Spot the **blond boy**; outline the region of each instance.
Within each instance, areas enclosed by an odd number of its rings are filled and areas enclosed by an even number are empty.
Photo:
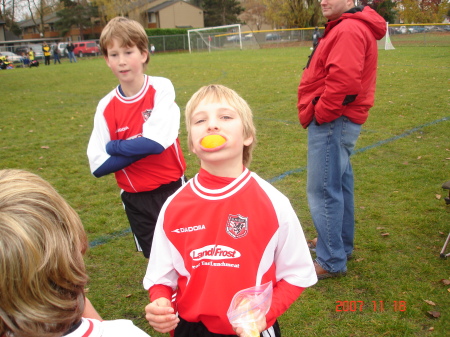
[[[78,215],[48,182],[36,175],[23,170],[0,170],[0,332],[0,336],[29,337],[57,337],[61,336],[72,337],[149,337],[146,333],[134,326],[132,322],[127,320],[102,321],[85,296],[84,289],[88,280],[83,259],[83,255],[88,246],[87,237]],[[89,315],[100,319],[83,318]]]
[[[271,185],[249,170],[256,134],[250,107],[235,91],[220,85],[209,85],[196,92],[186,106],[186,120],[189,148],[199,158],[201,167],[198,174],[168,199],[161,212],[155,232],[155,240],[143,286],[149,291],[151,303],[146,306],[146,318],[157,331],[166,332],[174,330],[174,337],[231,335],[243,335],[243,330],[229,323],[226,313],[234,294],[240,290],[272,281],[274,289],[271,307],[267,315],[259,320],[257,325],[262,336],[281,336],[277,319],[298,297],[304,289],[317,281],[312,260],[299,222],[289,200]],[[210,146],[212,138],[219,139],[215,146]],[[172,294],[177,299],[171,304]]]

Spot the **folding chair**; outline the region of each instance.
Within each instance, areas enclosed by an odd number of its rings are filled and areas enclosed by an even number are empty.
[[[445,254],[446,249],[450,241],[450,232],[449,234],[440,253],[440,257],[443,258],[450,256],[450,253]],[[449,196],[445,198],[446,205],[449,205],[450,203],[450,181],[446,181],[442,186],[443,189],[449,190]]]

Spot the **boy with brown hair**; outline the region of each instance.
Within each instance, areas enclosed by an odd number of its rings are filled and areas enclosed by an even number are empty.
[[[143,73],[149,61],[148,38],[143,28],[138,22],[122,17],[116,17],[109,22],[103,30],[100,39],[100,46],[107,65],[118,79],[120,84],[99,102],[94,119],[94,127],[89,143],[87,153],[92,174],[97,178],[114,172],[118,186],[122,189],[121,197],[131,228],[139,248],[148,259],[152,244],[154,227],[161,208],[166,199],[182,185],[186,166],[178,138],[180,119],[180,111],[175,101],[175,93],[172,83],[166,78],[149,76]]]
[[[246,167],[250,165],[256,134],[250,107],[235,91],[221,85],[209,85],[196,92],[186,106],[186,120],[189,148],[200,159],[200,172],[166,201],[159,217],[155,232],[155,240],[143,286],[149,291],[151,303],[146,306],[146,318],[156,331],[163,332],[174,330],[174,337],[191,337],[244,336],[242,328],[231,325],[227,317],[227,310],[234,295],[240,290],[268,283],[273,285],[272,305],[269,311],[258,320],[257,327],[262,336],[282,336],[276,319],[299,297],[305,287],[311,286],[317,281],[312,260],[298,219],[288,199],[271,185]],[[171,301],[173,296],[175,300],[173,307]]]

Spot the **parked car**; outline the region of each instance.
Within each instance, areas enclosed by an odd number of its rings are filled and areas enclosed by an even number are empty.
[[[397,33],[401,34],[405,34],[408,33],[408,28],[407,30],[406,26],[401,26],[397,28]]]
[[[267,33],[265,37],[266,41],[273,40],[281,40],[281,36],[277,33]]]
[[[81,41],[77,42],[73,42],[74,46],[75,46],[74,53],[76,55],[79,57],[83,57],[85,55],[94,55],[96,56],[100,54],[100,50],[99,45],[95,42],[97,41]]]
[[[234,34],[236,35],[227,36],[227,41],[230,42],[238,42],[239,40],[239,34]]]
[[[22,57],[12,52],[6,51],[0,51],[0,56],[5,56],[7,60],[8,61],[14,63],[22,63]]]
[[[34,53],[35,53],[35,59],[43,59],[44,57],[42,49],[42,45],[36,44],[28,44],[26,45],[22,45],[15,48],[15,53],[19,55],[22,55],[22,53],[26,53],[28,55],[30,48],[33,49]]]
[[[68,44],[67,42],[61,42],[59,43],[58,43],[57,47],[60,52],[60,56],[62,57],[66,57],[68,56],[66,48]]]

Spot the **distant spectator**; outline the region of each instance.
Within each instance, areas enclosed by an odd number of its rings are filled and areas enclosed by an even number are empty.
[[[44,41],[42,48],[43,54],[44,52],[45,65],[50,65],[51,49],[49,45],[45,42]]]
[[[319,42],[319,40],[321,36],[320,32],[318,27],[315,27],[312,37],[313,39],[313,48],[317,48],[316,47]]]
[[[28,57],[31,64],[31,61],[34,61],[35,58],[35,54],[32,48],[31,47],[28,53]]]
[[[60,52],[57,44],[54,44],[53,49],[53,53],[54,63],[55,65],[58,61],[58,63],[61,64],[60,57]]]
[[[29,67],[30,61],[30,60],[26,53],[24,52],[23,51],[21,55],[22,57],[23,67]]]
[[[77,61],[77,60],[75,56],[74,51],[75,47],[72,42],[69,42],[66,48],[70,63],[74,62],[75,64]]]
[[[155,51],[155,47],[152,43],[150,49],[151,55],[154,55]]]

